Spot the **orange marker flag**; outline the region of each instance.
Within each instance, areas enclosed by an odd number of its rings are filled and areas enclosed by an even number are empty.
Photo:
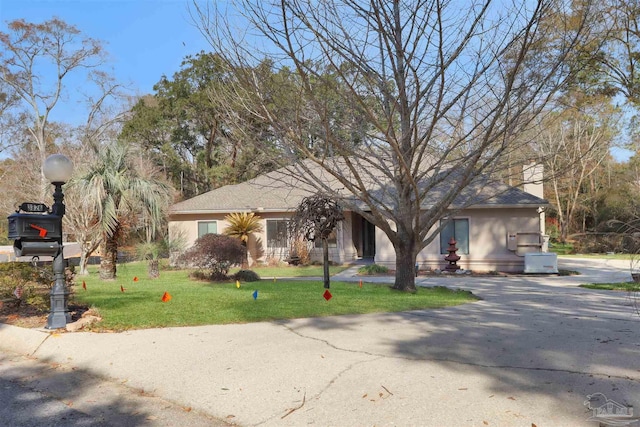
[[[171,300],[172,298],[172,297],[169,293],[165,291],[162,297],[162,302],[167,302]]]
[[[124,288],[121,284],[120,290],[121,288],[121,292],[123,292],[123,294],[126,290],[126,288]]]
[[[86,283],[84,280],[82,283],[82,287],[86,292],[87,288]]]
[[[361,279],[359,282],[359,287],[362,288],[363,287],[363,283]]]
[[[134,282],[138,282],[139,280],[137,276],[136,275],[133,279]]]

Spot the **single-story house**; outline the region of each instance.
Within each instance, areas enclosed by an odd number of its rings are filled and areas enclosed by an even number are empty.
[[[421,269],[442,269],[448,264],[445,258],[450,237],[455,236],[460,257],[458,264],[461,268],[476,271],[524,271],[524,253],[545,251],[544,228],[544,208],[549,203],[542,198],[542,183],[524,184],[524,190],[504,184],[484,185],[482,191],[489,193],[447,219],[448,223],[438,236],[419,253],[417,260]],[[183,238],[190,247],[198,237],[208,233],[223,233],[228,224],[225,217],[232,212],[254,212],[263,222],[262,232],[251,235],[248,245],[250,263],[274,260],[287,260],[290,255],[291,243],[288,235],[287,222],[303,198],[315,192],[295,181],[295,177],[288,173],[285,180],[281,171],[275,171],[237,185],[227,185],[173,205],[169,212],[169,238]],[[347,263],[363,258],[371,259],[378,264],[395,268],[395,250],[386,235],[357,212],[345,211],[345,217],[330,240],[330,259],[337,263]],[[321,247],[311,248],[311,260],[322,260]],[[529,167],[524,170],[541,173],[541,169]]]

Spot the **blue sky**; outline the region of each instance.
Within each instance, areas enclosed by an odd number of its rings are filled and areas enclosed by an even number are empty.
[[[118,81],[129,86],[135,94],[151,93],[153,85],[164,75],[170,76],[179,69],[180,64],[186,55],[197,53],[202,50],[209,50],[208,45],[190,19],[187,7],[193,0],[0,0],[0,27],[6,30],[6,22],[21,18],[29,22],[42,22],[56,16],[69,24],[73,24],[87,36],[103,41],[110,58],[109,65]]]

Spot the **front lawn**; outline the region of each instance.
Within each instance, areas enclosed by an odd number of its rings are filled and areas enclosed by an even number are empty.
[[[640,283],[634,282],[623,282],[619,283],[609,283],[583,284],[579,287],[589,288],[587,289],[606,290],[624,291],[635,292],[640,292]]]
[[[429,309],[461,304],[478,300],[470,292],[454,291],[444,288],[420,289],[414,294],[392,291],[388,285],[363,284],[362,288],[356,283],[331,282],[331,292],[334,297],[327,302],[323,297],[324,289],[320,281],[280,280],[264,280],[259,282],[243,283],[237,288],[235,282],[223,283],[212,283],[189,280],[186,270],[162,271],[160,279],[148,279],[143,265],[127,264],[118,268],[118,279],[112,282],[101,282],[96,272],[85,278],[76,277],[74,301],[95,307],[103,318],[97,329],[120,330],[159,327],[253,322],[281,319],[381,312],[394,312],[421,309]],[[163,302],[162,297],[166,291],[171,295],[171,301]],[[86,291],[82,286],[84,280]]]
[[[323,265],[310,265],[308,266],[279,266],[273,267],[263,266],[250,268],[250,270],[254,271],[261,277],[323,277]],[[344,265],[340,266],[329,266],[330,276],[341,272],[349,268],[349,265]],[[229,273],[233,274],[240,270],[240,268],[232,268]]]

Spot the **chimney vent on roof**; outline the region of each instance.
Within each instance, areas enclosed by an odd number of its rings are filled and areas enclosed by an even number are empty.
[[[523,166],[523,171],[524,191],[540,198],[544,198],[543,191],[543,175],[544,169],[542,164],[531,163],[531,164]]]

